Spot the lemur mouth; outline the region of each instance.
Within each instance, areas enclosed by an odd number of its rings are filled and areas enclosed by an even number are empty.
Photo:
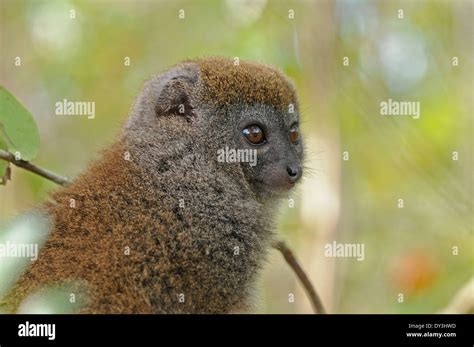
[[[258,180],[260,181],[255,181],[255,184],[258,186],[259,190],[263,191],[272,195],[283,195],[289,192],[295,186],[296,182],[292,182],[287,180],[283,182],[279,182],[277,183],[275,182],[269,183],[262,181]]]
[[[265,195],[276,196],[285,196],[291,189],[295,187],[296,183],[300,180],[302,173],[301,169],[298,165],[297,169],[289,169],[291,168],[273,170],[254,179],[253,184],[256,189],[258,193]]]
[[[283,190],[284,191],[288,191],[292,189],[295,185],[296,182],[289,181],[287,180],[286,182],[278,186],[277,189]]]

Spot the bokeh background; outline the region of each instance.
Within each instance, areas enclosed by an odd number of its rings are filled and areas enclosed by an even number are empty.
[[[33,114],[40,130],[41,146],[35,163],[74,178],[117,135],[135,97],[146,79],[183,59],[214,55],[251,59],[277,66],[294,80],[300,97],[308,169],[303,183],[293,195],[294,207],[284,202],[281,208],[279,234],[290,245],[319,292],[329,311],[343,313],[428,313],[443,310],[473,275],[474,248],[473,227],[473,5],[472,1],[242,1],[33,1],[1,0],[0,27],[1,84],[16,96]],[[259,285],[259,313],[311,313],[311,306],[295,276],[279,254],[273,251]],[[4,224],[47,197],[48,192],[57,188],[53,183],[14,167],[11,181],[0,189],[0,225]],[[389,98],[401,101],[420,101],[422,117],[382,117],[378,105]],[[96,118],[55,116],[55,103],[64,99],[96,102]],[[365,259],[325,257],[324,245],[335,241],[342,243],[364,243]],[[21,57],[22,66],[15,66],[15,57]],[[398,199],[404,199],[404,208],[398,208]],[[458,160],[453,160],[453,152],[458,152]],[[350,160],[342,160],[345,151]],[[343,65],[346,56],[350,64]],[[124,64],[127,56],[131,65]]]

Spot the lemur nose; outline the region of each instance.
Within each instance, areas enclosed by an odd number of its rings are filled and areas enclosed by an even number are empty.
[[[288,165],[287,167],[287,171],[289,178],[289,180],[293,183],[294,183],[300,178],[301,174],[301,167],[300,169],[299,165]]]

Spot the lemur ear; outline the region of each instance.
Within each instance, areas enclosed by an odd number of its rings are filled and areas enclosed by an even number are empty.
[[[156,116],[171,115],[178,115],[186,117],[189,121],[193,116],[193,106],[191,100],[192,92],[194,87],[197,82],[197,76],[189,71],[181,71],[185,74],[179,74],[170,78],[163,87],[158,97],[157,103],[155,107]]]

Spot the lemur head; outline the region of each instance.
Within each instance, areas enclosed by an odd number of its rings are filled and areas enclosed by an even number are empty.
[[[141,145],[146,156],[156,156],[171,155],[186,143],[191,143],[195,154],[200,153],[230,175],[242,178],[259,199],[283,196],[301,178],[302,172],[303,149],[299,126],[299,111],[295,90],[291,83],[282,73],[268,66],[246,61],[237,62],[231,59],[221,58],[206,58],[206,59],[187,61],[155,77],[149,81],[135,103],[133,113],[126,126],[126,134],[141,138]],[[158,162],[148,157],[148,162]]]

